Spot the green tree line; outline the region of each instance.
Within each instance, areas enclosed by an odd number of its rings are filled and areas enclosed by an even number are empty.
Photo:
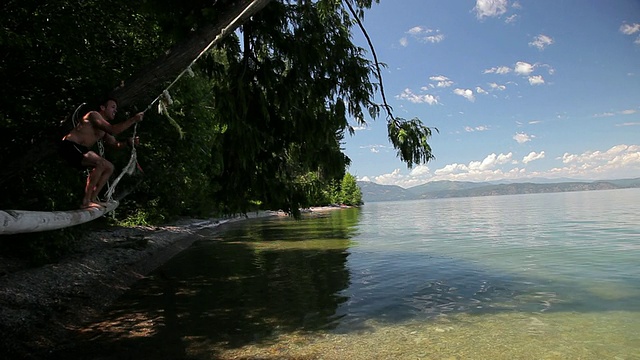
[[[124,190],[136,189],[123,198],[114,218],[158,223],[179,216],[206,216],[241,213],[257,209],[281,209],[294,213],[300,208],[326,203],[361,203],[353,177],[346,172],[351,162],[340,147],[346,137],[354,134],[352,127],[385,115],[389,130],[389,139],[408,166],[427,162],[433,157],[427,141],[432,131],[416,118],[409,120],[394,117],[387,104],[373,101],[382,84],[378,69],[382,65],[371,59],[371,51],[354,45],[350,38],[375,0],[261,0],[265,5],[209,51],[169,90],[173,101],[166,114],[158,114],[154,103],[136,132],[142,140],[136,151],[144,176],[136,174],[119,185]],[[0,208],[45,211],[77,208],[86,175],[65,165],[55,154],[55,141],[63,135],[80,104],[89,103],[108,93],[120,94],[120,121],[130,114],[146,109],[170,82],[170,78],[158,76],[156,70],[164,65],[173,80],[178,74],[167,65],[179,66],[169,56],[178,57],[201,42],[196,36],[222,23],[251,0],[232,0],[178,2],[166,0],[146,1],[8,0],[0,10],[0,141]],[[107,157],[121,170],[129,154],[107,152]],[[89,104],[78,109],[80,116],[90,109]]]

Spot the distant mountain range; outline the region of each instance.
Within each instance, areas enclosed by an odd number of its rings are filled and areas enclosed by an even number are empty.
[[[514,183],[471,182],[449,181],[434,181],[406,189],[396,185],[382,185],[366,181],[357,181],[362,193],[364,202],[391,201],[461,197],[490,196],[522,194],[601,190],[629,188],[640,188],[640,178],[633,179],[625,179],[587,182],[571,180],[560,182],[553,182],[547,179],[535,179],[536,182]]]

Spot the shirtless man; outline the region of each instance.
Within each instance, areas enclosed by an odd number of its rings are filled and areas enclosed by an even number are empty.
[[[117,103],[115,99],[110,98],[99,105],[99,111],[89,111],[78,125],[68,134],[63,137],[59,149],[61,156],[67,160],[71,166],[78,168],[91,168],[87,181],[81,207],[86,208],[104,206],[97,201],[98,195],[114,171],[114,165],[90,149],[101,139],[107,144],[116,149],[123,149],[132,144],[138,144],[138,139],[129,138],[126,142],[119,141],[112,135],[117,135],[143,119],[144,113],[140,112],[126,121],[113,125],[109,122],[114,120],[117,110]]]

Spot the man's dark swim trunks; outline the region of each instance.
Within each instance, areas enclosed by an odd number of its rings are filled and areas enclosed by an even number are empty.
[[[62,140],[59,145],[59,154],[72,166],[83,170],[87,166],[83,166],[81,163],[84,154],[85,154],[90,150],[84,146],[68,140]]]

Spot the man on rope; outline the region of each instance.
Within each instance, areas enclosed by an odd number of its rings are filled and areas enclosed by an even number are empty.
[[[117,110],[117,101],[113,98],[107,98],[98,105],[98,111],[91,111],[87,113],[71,132],[63,137],[59,146],[59,153],[72,166],[80,169],[87,168],[91,169],[87,178],[84,195],[81,208],[99,207],[103,205],[96,198],[114,171],[114,165],[110,162],[90,149],[101,139],[107,144],[116,149],[123,149],[140,142],[138,138],[130,138],[125,142],[118,141],[114,136],[124,131],[136,123],[143,120],[144,112],[138,113],[124,122],[113,125],[109,122],[114,121]]]

